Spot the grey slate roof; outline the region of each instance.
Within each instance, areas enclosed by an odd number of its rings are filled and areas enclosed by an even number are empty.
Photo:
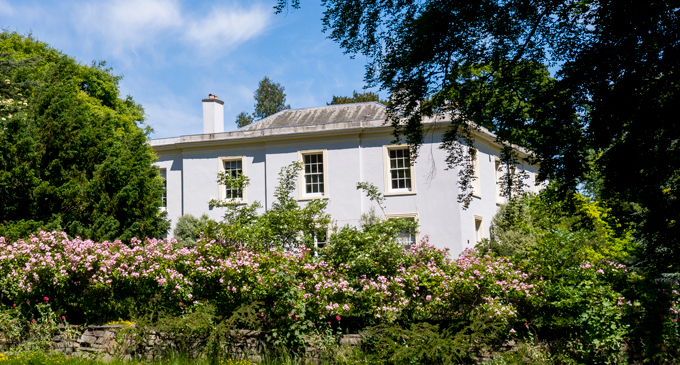
[[[240,129],[238,131],[250,131],[275,128],[318,125],[332,123],[377,120],[384,120],[386,115],[386,109],[384,105],[376,102],[361,103],[334,105],[318,107],[297,109],[290,109],[282,111]]]

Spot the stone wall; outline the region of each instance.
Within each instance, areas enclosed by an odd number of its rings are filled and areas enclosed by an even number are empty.
[[[126,325],[104,325],[100,326],[87,326],[79,338],[70,339],[59,336],[54,337],[53,344],[55,351],[66,355],[91,358],[96,358],[106,361],[110,361],[117,357],[127,360],[133,357],[140,357],[150,360],[163,355],[163,353],[173,349],[174,345],[170,341],[162,339],[170,336],[160,336],[154,333],[150,334],[147,342],[141,346],[132,346],[131,339],[117,338],[118,331]],[[256,362],[261,361],[264,348],[264,333],[259,331],[241,330],[233,332],[234,342],[231,351],[232,355],[239,358],[248,358]],[[341,336],[338,346],[358,346],[361,341],[360,335],[350,334]],[[312,362],[319,359],[319,352],[313,346],[306,349],[306,357]],[[194,356],[201,354],[202,349],[198,343],[194,348]],[[141,348],[143,353],[133,353],[129,349],[133,347],[137,349]]]

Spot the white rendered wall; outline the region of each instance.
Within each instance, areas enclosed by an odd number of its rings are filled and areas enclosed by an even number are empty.
[[[168,213],[174,225],[181,214],[191,214],[198,217],[205,213],[214,220],[222,220],[225,208],[209,208],[209,200],[219,198],[219,187],[216,180],[222,158],[244,156],[245,173],[251,180],[246,192],[247,203],[258,201],[266,208],[271,208],[280,169],[297,160],[299,151],[326,149],[326,186],[329,203],[327,211],[339,226],[358,225],[360,216],[374,206],[378,214],[383,214],[376,205],[355,188],[358,181],[368,181],[385,193],[385,171],[382,146],[391,144],[392,137],[389,132],[364,134],[358,132],[354,135],[334,136],[270,142],[244,143],[236,145],[233,140],[225,142],[222,146],[200,147],[169,152],[160,151],[157,166],[167,169],[168,183]],[[498,155],[498,150],[492,143],[478,142],[481,197],[476,197],[466,210],[458,202],[457,170],[445,170],[446,151],[439,149],[442,136],[435,136],[422,146],[415,167],[415,195],[386,196],[386,214],[404,214],[417,213],[420,226],[419,236],[428,235],[431,243],[440,248],[449,248],[454,256],[475,245],[475,216],[482,218],[483,236],[489,238],[489,223],[497,210],[494,157]],[[529,184],[533,186],[533,169],[528,169],[532,174]],[[303,199],[299,204],[307,204]]]

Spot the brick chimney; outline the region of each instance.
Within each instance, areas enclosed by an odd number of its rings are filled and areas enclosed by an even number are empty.
[[[207,99],[202,99],[203,107],[203,132],[204,134],[224,132],[224,113],[223,106],[224,102],[218,99],[216,95],[210,94]]]

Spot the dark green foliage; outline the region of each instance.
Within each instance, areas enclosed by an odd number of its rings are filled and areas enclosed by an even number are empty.
[[[628,335],[633,323],[642,324],[628,301],[637,295],[628,290],[628,281],[632,278],[620,270],[620,262],[630,261],[630,253],[635,252],[635,244],[627,233],[621,235],[616,232],[617,221],[610,215],[610,211],[600,203],[590,201],[579,195],[564,201],[555,200],[549,190],[537,196],[531,195],[512,200],[500,209],[492,222],[492,238],[478,245],[480,249],[490,249],[509,258],[521,268],[530,272],[544,284],[541,295],[545,302],[536,308],[528,308],[524,315],[531,328],[527,328],[536,338],[549,344],[552,357],[559,362],[575,361],[586,363],[605,361],[619,361],[625,354],[622,345]]]
[[[71,235],[101,240],[139,236],[160,237],[168,231],[169,223],[159,209],[163,183],[154,165],[155,155],[146,141],[148,132],[139,127],[143,120],[143,109],[129,97],[121,98],[118,89],[119,76],[114,76],[102,61],[88,67],[38,41],[12,33],[1,33],[0,38],[0,52],[5,52],[5,64],[15,65],[0,70],[1,76],[17,87],[1,95],[0,99],[8,100],[14,91],[22,104],[17,111],[3,110],[0,134],[0,222],[29,221],[44,222],[46,228],[58,224]],[[24,65],[9,60],[31,58],[35,61]]]
[[[259,82],[258,89],[254,92],[254,97],[256,102],[254,106],[255,110],[253,114],[254,118],[259,120],[283,110],[290,109],[290,105],[286,105],[286,99],[285,88],[278,83],[273,82],[266,76]]]
[[[241,128],[246,126],[250,124],[254,121],[254,116],[250,115],[244,111],[244,112],[239,113],[236,118],[236,122],[235,122],[238,128]]]
[[[356,103],[369,102],[373,101],[378,102],[382,104],[387,105],[387,101],[380,99],[378,94],[373,92],[368,92],[358,93],[357,91],[353,91],[352,97],[342,96],[336,96],[334,95],[331,102],[326,104],[329,105],[347,104]]]
[[[678,278],[680,257],[680,157],[678,141],[680,125],[674,109],[680,102],[680,74],[677,70],[677,61],[680,57],[680,14],[677,1],[598,0],[581,2],[542,0],[481,1],[475,0],[453,1],[438,0],[383,2],[368,0],[325,0],[324,31],[351,55],[361,54],[367,58],[365,79],[369,86],[378,86],[391,92],[389,112],[397,138],[405,137],[416,153],[424,138],[422,117],[442,113],[451,115],[453,122],[442,147],[449,151],[449,166],[469,166],[469,149],[459,147],[471,144],[471,130],[485,127],[497,135],[499,143],[520,145],[533,153],[532,160],[540,162],[541,178],[560,182],[563,197],[597,173],[601,186],[598,197],[606,200],[620,219],[637,225],[642,244],[640,265],[655,275],[663,273]],[[278,0],[277,11],[301,6],[299,0]],[[463,193],[471,188],[464,178],[459,180]],[[503,161],[512,163],[517,157],[504,152]]]
[[[140,357],[149,351],[149,342],[157,355],[166,355],[172,352],[187,355],[192,358],[206,356],[214,361],[230,355],[238,341],[242,339],[242,335],[238,330],[256,330],[261,328],[259,312],[262,306],[262,302],[253,302],[242,305],[226,316],[218,315],[215,307],[210,304],[201,305],[179,315],[161,312],[151,313],[146,316],[138,317],[134,319],[135,326],[122,328],[117,334],[119,343],[130,344],[129,348],[122,348],[121,353]],[[153,337],[162,341],[150,341]]]
[[[266,76],[258,83],[258,89],[254,92],[253,96],[255,100],[254,113],[251,115],[244,111],[238,114],[235,122],[238,128],[244,127],[250,124],[254,121],[260,120],[281,111],[286,109],[290,109],[290,105],[286,105],[286,99],[285,88],[278,83],[273,82]]]
[[[439,325],[422,322],[404,326],[396,325],[386,325],[372,328],[364,333],[362,348],[370,354],[375,360],[383,359],[388,364],[451,364],[474,363],[477,358],[490,351],[498,350],[505,337],[501,332],[506,328],[499,319],[493,320],[480,315],[470,318],[470,323],[460,326],[453,325],[449,328],[441,329]]]
[[[24,220],[5,222],[4,224],[0,224],[0,237],[4,237],[7,242],[13,242],[19,239],[26,239],[32,234],[40,230],[47,231],[62,231],[59,220],[55,219],[46,224],[40,221]]]

